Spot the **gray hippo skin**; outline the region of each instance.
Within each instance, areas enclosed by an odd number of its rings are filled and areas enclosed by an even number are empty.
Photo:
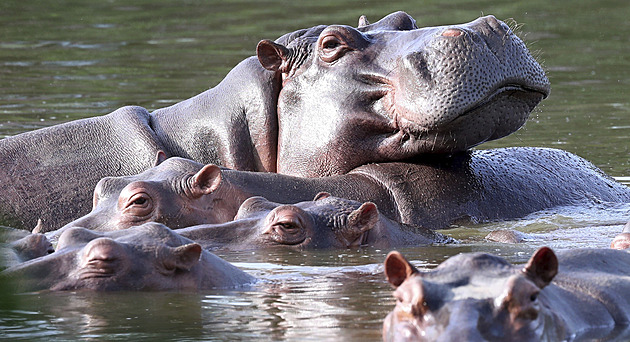
[[[391,220],[380,214],[375,204],[369,202],[361,203],[332,196],[324,192],[317,195],[314,200],[297,203],[293,205],[274,203],[262,197],[252,197],[243,202],[234,220],[230,222],[222,224],[193,226],[176,230],[178,234],[187,237],[208,249],[254,249],[263,247],[286,246],[302,249],[329,248],[355,248],[363,246],[370,246],[380,248],[390,248],[394,246],[403,246],[455,242],[451,238],[424,228],[404,225]]]
[[[432,229],[444,229],[455,223],[483,222],[519,218],[534,212],[559,206],[582,205],[605,202],[630,202],[630,189],[614,181],[584,159],[560,150],[533,148],[516,148],[466,152],[458,156],[430,162],[368,164],[343,175],[314,178],[304,178],[272,173],[238,171],[200,163],[177,157],[170,158],[138,175],[103,178],[94,189],[93,211],[50,234],[57,235],[67,227],[81,227],[99,231],[118,230],[148,222],[162,223],[174,229],[202,224],[224,223],[232,220],[245,200],[253,196],[262,196],[273,202],[291,204],[311,200],[320,192],[328,192],[334,196],[361,202],[373,202],[385,216],[400,223]]]
[[[125,230],[103,233],[95,232],[81,228],[66,229],[60,237],[55,252],[11,267],[0,273],[3,281],[11,281],[17,291],[24,292],[47,290],[57,291],[78,290],[110,291],[117,290],[167,290],[190,291],[217,288],[232,288],[254,283],[254,278],[225,261],[202,249],[200,245],[180,236],[161,224],[150,223]]]
[[[161,149],[169,156],[179,156],[240,170],[277,172],[297,176],[325,176],[342,174],[370,162],[396,161],[421,155],[462,151],[486,141],[510,134],[523,124],[531,111],[549,92],[549,82],[521,40],[503,23],[491,16],[480,18],[468,24],[417,29],[414,19],[402,12],[396,12],[373,24],[362,20],[358,29],[342,25],[319,26],[286,34],[274,42],[266,40],[259,42],[256,55],[241,62],[217,86],[181,103],[150,113],[141,107],[125,107],[105,116],[81,120],[22,134],[0,140],[0,223],[30,230],[41,217],[43,231],[54,229],[90,211],[86,201],[92,188],[103,177],[136,174],[152,166],[155,153]]]
[[[445,261],[432,271],[421,272],[416,269],[398,252],[391,252],[385,260],[385,272],[388,280],[395,288],[396,306],[383,323],[383,340],[388,341],[552,341],[585,340],[613,340],[623,333],[627,341],[627,325],[630,318],[630,253],[609,249],[580,249],[563,251],[556,256],[550,248],[543,247],[534,254],[526,265],[512,265],[501,258],[483,253],[460,254]]]

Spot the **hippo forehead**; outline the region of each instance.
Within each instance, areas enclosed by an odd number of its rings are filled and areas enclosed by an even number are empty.
[[[199,171],[204,165],[187,159],[177,157],[173,157],[166,160],[160,164],[141,173],[136,175],[117,177],[105,177],[97,184],[98,192],[101,196],[105,196],[119,192],[130,183],[137,181],[155,181],[172,180],[174,181],[186,176],[192,175]]]
[[[442,300],[455,300],[468,298],[483,299],[497,297],[503,291],[510,276],[518,273],[518,269],[500,257],[482,253],[458,255],[447,260],[432,271],[418,274],[414,279],[412,286],[423,286],[427,297],[434,295],[443,296]]]
[[[185,238],[174,232],[169,228],[161,224],[152,222],[126,229],[107,232],[97,232],[78,227],[69,228],[61,234],[60,239],[64,245],[79,245],[88,243],[93,240],[104,237],[111,238],[117,242],[132,245],[164,245],[172,247],[176,247],[193,242]]]
[[[123,230],[109,232],[106,234],[121,243],[138,244],[155,245],[159,244],[171,247],[176,247],[191,243],[194,242],[193,241],[183,237],[173,231],[169,228],[162,224],[150,222],[142,225]]]
[[[345,199],[332,196],[330,196],[316,201],[302,202],[295,205],[306,211],[313,216],[316,221],[321,222],[333,230],[343,227],[347,221],[348,215],[361,206],[360,202]]]
[[[357,28],[360,32],[381,31],[403,31],[417,29],[416,21],[409,15],[401,10],[388,15],[380,20],[372,24]],[[306,44],[314,43],[318,38],[321,32],[329,26],[327,25],[318,25],[310,28],[298,30],[284,35],[278,38],[276,42],[284,45],[290,47]]]

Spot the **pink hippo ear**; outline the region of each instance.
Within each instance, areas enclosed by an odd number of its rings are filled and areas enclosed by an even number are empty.
[[[289,54],[289,50],[284,46],[276,43],[270,40],[263,40],[258,43],[257,48],[257,56],[259,61],[264,68],[271,71],[279,71],[283,72],[286,70],[282,70],[286,67],[286,62]]]
[[[174,247],[166,247],[171,251],[165,255],[163,261],[164,267],[169,270],[179,269],[188,271],[196,264],[198,263],[202,252],[202,248],[199,244],[195,243],[191,243],[185,245],[173,248]]]
[[[397,251],[391,251],[387,256],[384,263],[385,274],[389,283],[395,287],[399,286],[408,278],[412,275],[419,272],[418,270],[406,260],[402,254]]]
[[[159,150],[156,155],[154,162],[154,166],[158,166],[159,165],[167,159],[169,159],[168,158],[163,150]]]
[[[367,26],[370,24],[366,16],[365,15],[361,15],[359,18],[358,22],[358,26],[357,27],[359,28]]]
[[[213,193],[220,185],[222,180],[222,175],[221,170],[218,166],[211,164],[205,166],[198,172],[193,177],[191,187],[192,194],[194,198]]]
[[[364,231],[371,229],[375,226],[379,219],[379,213],[377,207],[374,203],[370,202],[365,202],[357,209],[352,212],[348,217],[348,226],[360,227],[361,230]]]
[[[534,254],[523,269],[523,273],[541,289],[549,284],[558,272],[558,261],[554,252],[548,247],[540,247]]]

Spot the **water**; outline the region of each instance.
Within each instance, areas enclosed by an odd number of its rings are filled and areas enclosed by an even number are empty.
[[[140,105],[152,110],[186,99],[218,83],[235,64],[254,53],[257,41],[324,22],[355,25],[359,16],[365,14],[373,21],[395,10],[406,10],[423,26],[466,22],[484,14],[493,14],[520,28],[521,34],[547,70],[552,86],[552,94],[531,116],[524,128],[511,136],[480,147],[540,146],[566,149],[588,159],[619,180],[630,184],[629,138],[630,134],[628,88],[630,84],[630,24],[626,18],[630,8],[626,1],[574,1],[570,3],[532,0],[525,2],[481,1],[329,1],[305,2],[283,1],[104,1],[96,2],[3,0],[0,5],[0,137],[89,116],[105,114],[123,105]],[[390,287],[385,283],[381,265],[387,251],[374,249],[322,251],[277,250],[220,252],[221,256],[263,280],[251,291],[210,291],[199,293],[76,293],[7,295],[0,297],[0,339],[25,340],[256,340],[379,341],[382,320],[394,304]],[[534,214],[522,220],[460,227],[444,232],[463,241],[459,245],[406,248],[402,250],[419,268],[431,268],[449,256],[462,252],[483,251],[499,254],[514,262],[524,262],[538,246],[549,245],[556,249],[590,246],[606,247],[630,216],[630,206],[604,204],[588,208],[570,208]],[[527,244],[511,245],[485,242],[483,237],[493,229],[514,228],[529,234]]]

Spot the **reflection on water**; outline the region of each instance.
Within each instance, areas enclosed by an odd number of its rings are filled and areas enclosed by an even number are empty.
[[[629,6],[625,1],[555,3],[550,1],[505,2],[495,1],[391,1],[361,0],[304,2],[235,0],[218,2],[146,0],[93,2],[79,6],[68,1],[0,1],[0,137],[80,118],[108,113],[120,106],[134,104],[152,109],[163,107],[192,96],[219,82],[231,67],[254,52],[257,41],[320,23],[354,24],[361,13],[375,20],[395,10],[404,9],[416,18],[420,26],[467,22],[482,14],[493,14],[502,19],[512,18],[521,25],[522,36],[539,57],[552,82],[552,92],[522,130],[508,137],[481,147],[536,146],[564,148],[586,158],[627,184],[630,171],[628,156],[630,63],[630,27],[626,23]],[[224,252],[220,255],[262,279],[253,291],[219,291],[199,293],[74,293],[6,295],[5,283],[0,286],[0,339],[57,340],[260,340],[379,341],[381,321],[393,305],[390,288],[383,279],[381,264],[388,250],[364,250],[318,251],[269,250]],[[536,248],[546,244],[558,249],[585,246],[606,247],[630,216],[630,206],[603,205],[590,208],[570,208],[536,214],[522,220],[458,227],[444,232],[461,240],[458,245],[405,248],[400,250],[420,268],[431,268],[455,253],[477,251],[493,252],[515,262],[525,262]],[[486,242],[483,237],[494,229],[516,229],[528,234],[526,244],[512,245]]]

